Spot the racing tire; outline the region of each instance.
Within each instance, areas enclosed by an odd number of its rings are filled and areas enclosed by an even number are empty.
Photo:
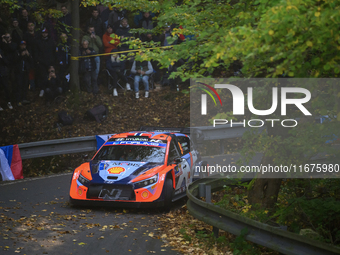
[[[173,183],[172,179],[168,178],[167,178],[164,183],[163,192],[162,190],[164,201],[164,208],[166,211],[170,210],[172,202],[173,190]]]
[[[199,174],[199,178],[205,178],[209,176],[208,172],[204,172],[200,172]],[[202,164],[201,169],[206,169],[206,171],[208,170],[207,167],[208,169],[208,165],[206,161],[203,161]]]

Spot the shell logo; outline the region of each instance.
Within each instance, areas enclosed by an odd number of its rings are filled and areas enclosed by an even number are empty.
[[[122,167],[114,167],[110,168],[107,170],[109,174],[119,174],[125,171],[126,170]]]
[[[145,199],[149,197],[149,192],[147,191],[143,191],[141,195],[143,199]]]

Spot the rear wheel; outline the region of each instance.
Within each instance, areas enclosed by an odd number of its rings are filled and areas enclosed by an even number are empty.
[[[164,183],[163,192],[162,190],[164,201],[164,209],[166,210],[170,210],[172,202],[173,188],[173,183],[172,179],[168,178],[167,178]]]

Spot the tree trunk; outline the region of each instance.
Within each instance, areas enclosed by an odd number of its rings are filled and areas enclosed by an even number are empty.
[[[79,54],[79,39],[80,35],[79,24],[79,0],[72,0],[71,6],[72,20],[72,37],[71,52],[70,73],[70,84],[71,90],[76,97],[77,97],[78,94],[80,89],[79,82],[79,73],[78,75],[79,60],[73,58],[78,56]]]
[[[274,178],[257,178],[252,186],[248,192],[248,200],[251,205],[259,204],[260,208],[267,208],[269,209],[274,207],[276,203],[282,180],[281,178],[275,178],[275,173],[269,173]],[[273,127],[268,126],[267,129],[268,136],[280,136],[283,138],[288,137],[288,129],[279,126]],[[261,161],[261,165],[267,166],[269,165],[274,166],[275,164],[272,156],[268,156],[264,155]],[[288,151],[283,151],[288,157],[291,152]],[[283,153],[282,148],[284,147],[280,146],[281,151],[276,153]],[[274,148],[267,149],[272,152]]]

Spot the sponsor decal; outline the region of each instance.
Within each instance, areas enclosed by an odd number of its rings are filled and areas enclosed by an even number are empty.
[[[180,176],[183,172],[182,173],[181,164],[180,164],[174,168],[175,176],[176,177]]]
[[[114,167],[110,168],[107,170],[109,174],[119,174],[125,171],[125,168],[121,167]]]
[[[98,197],[101,198],[103,198],[105,200],[115,200],[119,199],[120,196],[122,192],[122,190],[118,189],[106,190],[108,189],[102,189]]]
[[[166,147],[166,143],[151,142],[147,141],[117,141],[113,142],[108,142],[104,145],[133,145],[148,146],[165,147]]]
[[[116,138],[115,141],[141,141],[150,142],[161,143],[165,143],[167,142],[159,139],[153,139],[138,137],[130,137],[128,138]]]
[[[83,190],[80,188],[78,188],[78,194],[80,197],[83,193]]]
[[[187,187],[184,186],[180,187],[177,191],[176,190],[174,194],[177,195],[181,193],[185,192],[186,188]]]
[[[132,166],[137,167],[141,165],[141,163],[136,163],[122,162],[113,162],[111,163],[110,164],[110,165],[114,165],[125,166]]]
[[[149,197],[149,192],[147,191],[143,191],[141,194],[142,198],[145,199]]]

